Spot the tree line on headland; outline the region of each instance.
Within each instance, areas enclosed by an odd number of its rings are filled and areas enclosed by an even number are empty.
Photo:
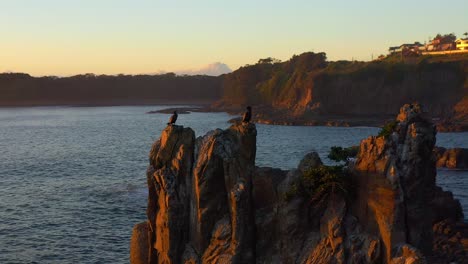
[[[256,110],[254,119],[284,123],[293,120],[293,124],[313,124],[317,120],[332,116],[339,119],[349,119],[349,117],[384,116],[393,114],[402,105],[409,102],[418,102],[426,106],[433,115],[445,120],[468,123],[468,55],[448,56],[425,56],[404,59],[399,56],[389,56],[385,59],[367,62],[349,61],[328,61],[325,53],[306,52],[300,55],[294,55],[290,60],[282,62],[273,58],[260,59],[257,64],[244,66],[233,72],[216,77],[204,76],[178,76],[172,73],[157,75],[119,75],[115,76],[87,74],[61,78],[55,77],[32,77],[26,74],[10,73],[0,74],[0,106],[37,105],[106,105],[176,103],[212,103],[211,109],[238,112],[247,105],[254,105]]]
[[[65,77],[46,76],[42,77],[33,77],[27,74],[17,73],[5,73],[0,75],[0,106],[32,106],[55,105],[133,105],[167,103],[210,103],[218,99],[221,94],[221,79],[217,77],[205,76],[177,76],[173,73],[169,73],[157,75],[101,75],[87,74]]]

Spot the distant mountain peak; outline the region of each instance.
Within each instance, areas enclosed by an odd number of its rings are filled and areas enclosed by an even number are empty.
[[[217,76],[228,73],[232,72],[231,68],[228,65],[221,62],[215,62],[202,67],[198,69],[194,69],[184,70],[176,72],[177,74],[182,75],[202,75]]]

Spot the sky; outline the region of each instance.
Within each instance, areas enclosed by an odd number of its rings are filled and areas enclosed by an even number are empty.
[[[460,37],[468,30],[468,0],[439,1],[429,0],[422,1],[382,0],[341,1],[331,0],[246,1],[196,0],[187,1],[169,0],[0,0],[0,71],[25,72],[35,76],[51,75],[66,76],[83,73],[110,74],[147,74],[165,72],[195,71],[214,63],[224,63],[234,70],[246,64],[254,64],[261,58],[272,57],[287,61],[292,55],[309,51],[326,52],[329,60],[369,60],[387,52],[388,47],[415,41],[423,42],[439,33],[454,33]]]

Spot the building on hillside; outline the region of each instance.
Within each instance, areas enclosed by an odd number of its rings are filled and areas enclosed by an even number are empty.
[[[456,45],[456,49],[459,50],[468,50],[468,38],[466,39],[458,39],[455,41]]]
[[[403,44],[399,46],[390,47],[389,49],[389,53],[392,54],[406,52],[418,53],[421,51],[425,50],[424,45],[423,45],[419,42],[415,42],[411,44]]]
[[[389,53],[392,54],[397,53],[402,51],[403,50],[399,47],[401,46],[393,46],[395,47],[390,47],[389,49]]]
[[[442,35],[438,34],[431,42],[426,45],[425,50],[429,52],[436,51],[445,51],[454,50],[455,48],[455,38],[456,38],[454,34],[450,34]]]

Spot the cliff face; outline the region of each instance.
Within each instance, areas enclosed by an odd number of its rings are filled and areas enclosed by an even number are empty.
[[[288,124],[288,122],[302,124],[325,124],[329,121],[338,122],[343,119],[349,125],[373,124],[368,119],[373,117],[381,122],[390,115],[394,114],[406,102],[418,102],[423,104],[434,117],[439,117],[448,123],[441,126],[441,130],[459,130],[468,129],[468,61],[466,57],[451,61],[439,61],[434,58],[419,59],[412,61],[403,61],[390,58],[382,61],[362,62],[339,61],[328,62],[324,53],[305,53],[298,56],[293,56],[289,61],[271,64],[260,63],[243,67],[224,77],[222,101],[216,105],[226,109],[233,109],[237,106],[254,105],[257,120],[270,123]]]
[[[445,192],[435,185],[435,158],[433,152],[435,140],[435,127],[425,115],[419,105],[404,105],[397,118],[398,124],[389,138],[371,137],[362,141],[356,162],[350,166],[349,170],[354,196],[332,191],[327,195],[313,198],[291,193],[311,170],[324,168],[317,153],[308,154],[300,163],[297,169],[286,171],[270,168],[255,168],[256,129],[254,124],[236,124],[225,130],[214,130],[196,140],[192,129],[179,126],[168,126],[152,147],[147,175],[149,192],[147,213],[148,221],[135,226],[131,249],[131,263],[396,263],[423,263],[438,257],[444,261],[459,261],[465,258],[467,249],[463,247],[468,238],[459,228],[466,228],[459,220],[463,218],[460,205],[449,192]]]
[[[446,63],[421,63],[416,65],[396,63],[388,65],[381,63],[370,64],[358,70],[346,74],[333,72],[321,75],[315,80],[314,97],[311,103],[320,103],[320,112],[329,114],[380,115],[391,115],[407,102],[418,102],[426,106],[433,116],[444,116],[451,115],[455,105],[464,97],[464,83],[467,73],[463,61]]]

